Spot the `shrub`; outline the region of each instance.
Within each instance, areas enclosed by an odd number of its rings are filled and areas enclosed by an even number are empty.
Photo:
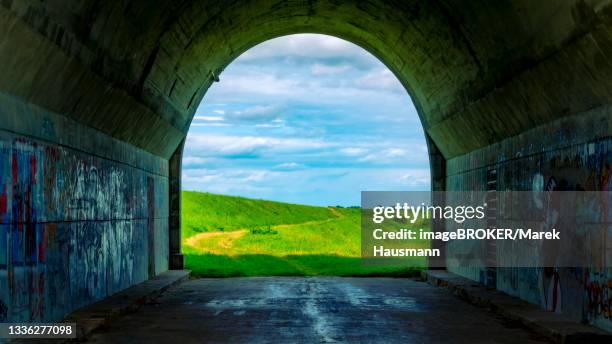
[[[269,225],[268,227],[260,228],[252,228],[251,230],[251,234],[255,234],[256,235],[260,234],[265,235],[273,235],[278,234],[278,231],[271,229]]]

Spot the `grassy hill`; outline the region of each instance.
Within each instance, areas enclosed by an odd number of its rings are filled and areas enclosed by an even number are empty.
[[[183,249],[187,269],[193,270],[193,275],[199,277],[318,275],[355,276],[404,276],[417,274],[420,269],[412,267],[362,266],[360,255],[360,210],[330,207],[316,207],[196,192],[184,191],[182,202]],[[425,259],[415,257],[410,266],[424,266]]]
[[[264,200],[257,200],[240,197],[220,195],[202,192],[182,191],[182,236],[186,238],[202,232],[219,231],[227,231],[258,226],[269,226],[283,224],[294,224],[317,220],[323,220],[335,217],[328,208],[284,203]]]

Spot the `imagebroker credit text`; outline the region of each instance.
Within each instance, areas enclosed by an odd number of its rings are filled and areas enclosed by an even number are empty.
[[[417,230],[409,229],[402,229],[395,231],[385,231],[382,229],[375,229],[372,233],[375,240],[413,240],[417,239],[424,240],[439,240],[443,241],[456,240],[552,240],[560,240],[560,232],[553,228],[549,231],[536,231],[530,228],[525,229],[521,228],[514,229],[506,228],[481,228],[477,229],[469,228],[459,228],[454,231],[438,232],[423,231],[422,229]]]

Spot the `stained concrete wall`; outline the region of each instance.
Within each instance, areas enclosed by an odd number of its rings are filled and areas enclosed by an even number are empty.
[[[5,1],[0,4],[0,57],[2,68],[0,79],[0,321],[53,321],[61,319],[72,310],[96,301],[167,270],[169,266],[169,158],[184,135],[117,86],[95,72],[85,60],[73,56],[77,51],[92,58],[91,50],[76,39],[74,29],[58,18],[57,12],[43,14],[38,6],[50,4],[24,1]],[[69,13],[64,7],[58,12]]]
[[[612,191],[612,107],[603,106],[538,127],[490,146],[447,160],[447,190],[487,190],[487,174],[493,171],[496,175],[496,191],[545,191],[564,190]],[[544,309],[570,315],[578,321],[588,322],[612,331],[612,269],[608,267],[612,261],[612,242],[607,242],[605,251],[590,251],[586,253],[594,263],[589,268],[494,268],[493,287],[539,305]],[[484,284],[488,283],[490,269],[475,267],[454,267],[449,267],[452,271]],[[509,259],[513,255],[537,256],[542,253],[537,249],[519,253],[499,243],[496,248],[496,260]],[[450,252],[460,250],[464,244],[458,242],[448,248]],[[609,225],[607,237],[612,237],[612,229]],[[582,235],[589,236],[588,229],[583,230]],[[482,253],[486,249],[483,242]]]
[[[64,117],[26,103],[14,96],[0,94],[0,161],[0,321],[49,321],[61,319],[70,311],[102,298],[168,269],[168,165],[166,161]]]

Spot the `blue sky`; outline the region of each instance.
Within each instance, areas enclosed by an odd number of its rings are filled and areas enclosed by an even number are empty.
[[[315,205],[359,205],[361,190],[388,191],[429,190],[429,166],[424,134],[415,109],[405,89],[390,71],[376,58],[358,46],[334,37],[310,34],[301,34],[282,37],[265,42],[247,51],[230,64],[208,91],[198,109],[187,137],[183,161],[183,189]]]

